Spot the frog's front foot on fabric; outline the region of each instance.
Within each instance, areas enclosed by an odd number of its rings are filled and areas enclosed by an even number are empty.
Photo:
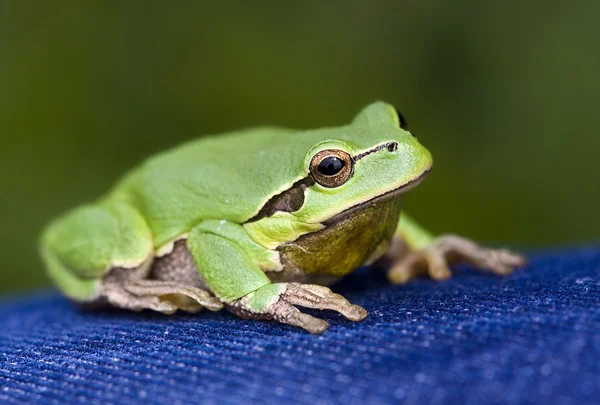
[[[213,311],[217,311],[223,308],[223,304],[208,292],[199,288],[187,286],[168,281],[152,280],[134,280],[119,284],[108,284],[103,287],[103,294],[112,306],[137,311],[148,309],[167,314],[172,314],[179,309],[191,313],[198,313],[203,307]]]
[[[228,309],[237,316],[247,319],[264,320],[273,320],[294,326],[300,327],[311,333],[319,334],[325,331],[329,326],[326,321],[301,312],[294,305],[322,310],[327,309],[337,311],[352,321],[362,321],[367,315],[367,311],[358,305],[354,305],[340,295],[334,293],[328,288],[319,285],[290,283],[278,283],[267,285],[228,305]]]
[[[421,249],[409,252],[400,257],[392,259],[392,266],[388,273],[388,279],[395,284],[402,284],[417,276],[427,275],[436,280],[445,280],[451,276],[450,264],[463,261],[470,263],[479,269],[489,271],[498,275],[509,275],[515,268],[526,264],[526,259],[520,255],[505,249],[490,249],[482,247],[470,240],[454,235],[442,235],[436,239],[429,245]]]

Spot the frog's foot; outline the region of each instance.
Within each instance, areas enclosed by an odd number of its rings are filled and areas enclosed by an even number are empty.
[[[409,252],[402,257],[394,259],[387,278],[394,284],[402,284],[417,276],[427,275],[436,280],[445,280],[451,276],[450,264],[463,261],[470,263],[479,269],[489,271],[498,275],[507,275],[512,273],[515,268],[523,265],[527,262],[524,257],[505,249],[492,249],[484,248],[469,240],[455,235],[442,235],[431,244],[422,249]]]
[[[219,300],[206,291],[199,288],[187,286],[168,281],[150,280],[143,279],[127,281],[120,285],[110,284],[103,287],[103,294],[111,305],[121,308],[137,311],[148,309],[167,314],[173,314],[177,309],[192,313],[198,313],[203,307],[215,312],[222,309],[223,305]]]
[[[228,305],[228,309],[236,315],[245,319],[266,320],[273,320],[294,326],[300,327],[311,333],[319,334],[325,331],[329,326],[326,321],[301,312],[294,305],[322,310],[327,309],[339,312],[351,321],[362,321],[367,315],[367,311],[358,305],[354,305],[340,295],[332,292],[329,288],[317,285],[292,283],[277,283],[267,285],[239,299]]]

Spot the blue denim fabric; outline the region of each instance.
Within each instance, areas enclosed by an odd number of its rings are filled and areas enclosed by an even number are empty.
[[[593,248],[535,255],[528,269],[504,279],[460,267],[452,280],[441,283],[423,279],[404,286],[390,286],[382,275],[363,268],[333,288],[370,312],[365,322],[354,324],[333,313],[321,313],[332,325],[323,336],[314,336],[293,328],[272,323],[243,321],[225,312],[167,316],[150,313],[137,314],[117,311],[96,313],[80,312],[55,292],[0,302],[0,404],[38,403],[43,404],[182,404],[205,403],[233,404],[248,403],[353,404],[371,403],[438,404],[600,404],[600,250]]]

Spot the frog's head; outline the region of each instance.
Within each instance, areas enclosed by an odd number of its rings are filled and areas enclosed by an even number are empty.
[[[293,215],[302,222],[309,223],[323,222],[351,208],[399,194],[412,188],[425,178],[432,165],[432,156],[407,129],[403,116],[391,105],[381,102],[377,102],[368,106],[359,113],[350,125],[307,133],[306,136],[322,137],[307,153],[304,162],[306,172],[309,176],[302,207]]]
[[[343,217],[372,203],[396,196],[412,188],[422,181],[432,166],[432,156],[407,129],[403,118],[391,105],[378,101],[364,108],[349,125],[338,127],[296,132],[287,136],[285,148],[277,144],[278,152],[270,161],[290,177],[283,183],[283,190],[269,197],[258,213],[244,225],[254,239],[266,246],[273,248],[284,242],[294,240],[303,234],[321,229],[325,223],[335,221],[338,216]]]

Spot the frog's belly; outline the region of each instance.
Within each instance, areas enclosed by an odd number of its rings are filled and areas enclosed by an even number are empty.
[[[371,258],[382,244],[386,245],[392,238],[398,222],[401,208],[401,196],[396,196],[386,200],[377,202],[341,216],[329,223],[323,230],[301,236],[296,241],[284,244],[278,248],[284,268],[282,277],[296,275],[304,274],[313,279],[320,279],[314,276],[325,276],[324,279],[341,277],[351,272]]]

